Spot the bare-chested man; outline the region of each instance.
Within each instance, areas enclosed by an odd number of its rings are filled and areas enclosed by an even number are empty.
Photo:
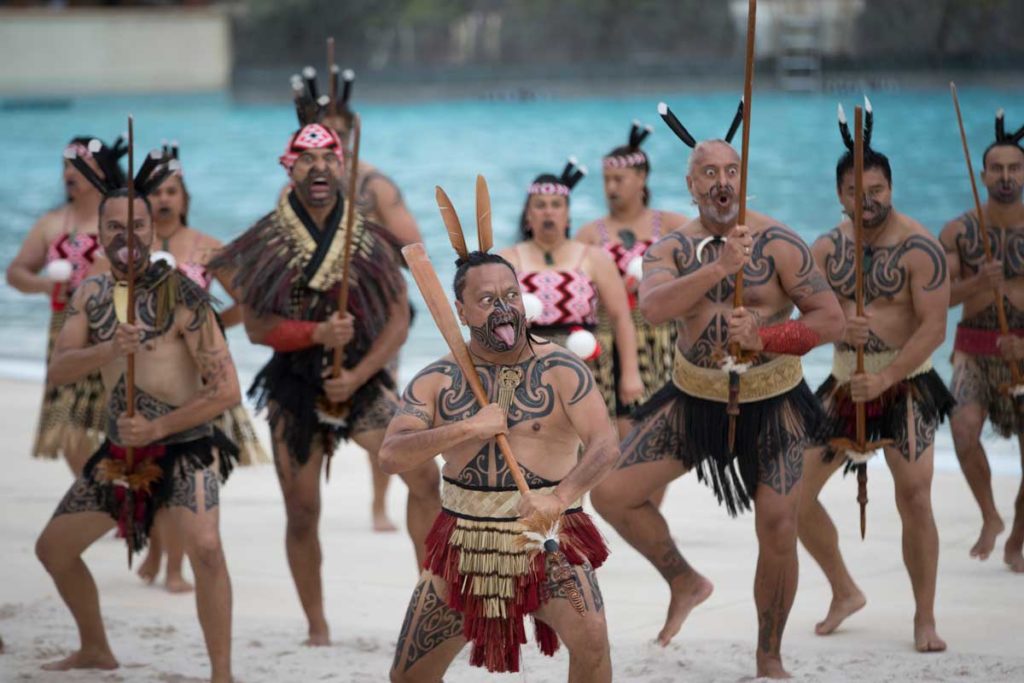
[[[286,549],[291,570],[308,623],[308,645],[330,644],[321,584],[321,554],[318,533],[320,510],[320,479],[325,463],[340,442],[350,438],[376,458],[387,425],[399,407],[393,379],[385,368],[406,338],[409,321],[409,305],[396,251],[386,243],[380,229],[357,211],[352,236],[348,309],[342,316],[337,310],[342,276],[346,225],[340,188],[343,154],[339,137],[331,130],[315,122],[295,132],[280,160],[294,186],[273,211],[222,250],[209,267],[234,269],[233,285],[242,295],[244,325],[251,342],[271,347],[276,352],[256,377],[250,393],[259,409],[266,408],[272,433],[274,458],[287,512]],[[433,461],[402,474],[408,488],[407,525],[420,565],[429,525],[439,508],[439,474]],[[339,419],[324,419],[317,405],[325,402],[346,407]],[[331,376],[333,354],[343,348],[342,370],[338,377]]]
[[[422,240],[416,221],[406,205],[400,190],[393,180],[367,161],[361,152],[358,164],[356,186],[357,205],[366,218],[381,228],[391,244],[397,249]],[[319,122],[336,132],[341,139],[346,158],[351,159],[355,113],[350,103],[355,77],[353,70],[339,71],[336,65],[332,65],[332,72],[327,76],[333,80],[342,79],[335,101],[331,101],[329,94],[316,98],[316,71],[311,67],[306,67],[303,72],[305,82],[293,80],[295,102],[300,124]],[[382,471],[371,455],[370,460],[372,477],[373,495],[371,506],[372,522],[375,531],[392,531],[397,530],[386,510],[386,497],[391,476]],[[389,363],[389,370],[397,379],[398,355]],[[352,171],[350,162],[346,167],[345,177]],[[342,189],[347,192],[347,178]]]
[[[1024,336],[1024,201],[1024,151],[1020,144],[1024,131],[1024,125],[1014,134],[1005,133],[1002,110],[996,119],[996,141],[985,150],[981,177],[989,196],[983,208],[993,260],[986,264],[975,210],[947,223],[940,236],[948,258],[952,285],[951,306],[963,304],[963,315],[956,334],[952,390],[957,402],[951,421],[955,447],[963,472],[982,512],[982,530],[969,555],[987,560],[1005,526],[994,502],[989,465],[980,439],[986,416],[1000,435],[1007,439],[1021,432],[1020,410],[1004,390],[1012,383],[1007,358],[1001,357],[1000,348],[1013,340],[1000,338],[993,290],[1001,290],[1011,336]],[[1024,479],[1015,502],[1013,527],[1004,548],[1004,560],[1014,572],[1024,573]]]
[[[824,271],[846,314],[845,335],[835,346],[832,374],[817,391],[829,415],[815,446],[805,457],[805,488],[800,508],[799,531],[800,541],[825,572],[834,594],[827,616],[814,627],[819,636],[832,633],[844,619],[867,603],[846,567],[839,549],[837,529],[817,497],[824,484],[846,461],[848,455],[827,447],[831,438],[856,438],[855,402],[865,402],[867,441],[892,440],[883,451],[895,483],[896,502],[902,523],[903,555],[915,596],[914,641],[919,652],[942,651],[946,646],[936,631],[934,609],[938,555],[938,536],[931,505],[935,431],[953,405],[952,397],[931,365],[931,355],[944,340],[949,286],[945,256],[938,241],[917,222],[892,208],[891,166],[884,155],[870,148],[870,121],[865,126],[863,226],[865,252],[863,256],[865,317],[856,316],[853,221],[847,220],[814,242],[812,249],[817,265]],[[853,217],[855,206],[854,156],[851,149],[840,158],[836,172],[837,193],[845,214]],[[856,374],[856,348],[864,345],[866,373]]]
[[[468,641],[472,642],[471,664],[499,672],[519,670],[519,646],[525,642],[524,617],[534,617],[538,645],[545,654],[553,654],[561,637],[570,650],[569,682],[600,683],[612,680],[603,602],[594,571],[608,555],[598,531],[581,507],[581,498],[607,471],[618,455],[617,437],[607,415],[605,404],[584,361],[555,344],[527,338],[520,287],[513,266],[498,255],[473,252],[458,262],[454,288],[460,320],[471,329],[469,348],[490,400],[497,401],[508,390],[509,413],[493,402],[480,410],[459,367],[449,355],[428,366],[406,387],[400,411],[391,424],[380,455],[383,468],[394,473],[418,467],[440,453],[444,456],[443,508],[430,533],[426,566],[415,589],[399,637],[390,680],[436,683]],[[582,616],[571,605],[565,585],[553,579],[552,564],[543,553],[531,555],[518,544],[523,528],[517,519],[536,511],[561,516],[561,546],[573,569],[570,576],[583,600]],[[532,493],[520,497],[494,436],[506,433]]]
[[[691,610],[710,596],[713,585],[686,562],[670,535],[668,525],[650,497],[667,483],[695,468],[700,480],[712,482],[717,496],[733,515],[753,502],[759,553],[754,585],[758,624],[756,660],[758,676],[785,677],[780,652],[783,631],[797,586],[796,522],[804,450],[821,417],[820,405],[803,380],[800,356],[819,344],[837,339],[842,329],[842,314],[806,244],[791,230],[763,214],[748,213],[745,225],[737,225],[740,157],[726,141],[712,140],[697,144],[690,157],[686,182],[700,216],[664,237],[646,252],[640,295],[641,311],[652,325],[674,320],[679,330],[673,379],[636,413],[637,425],[626,439],[616,468],[593,492],[594,507],[656,567],[670,587],[671,601],[658,641],[665,646],[676,635]],[[727,435],[728,374],[721,368],[720,351],[732,342],[738,343],[753,364],[741,377],[735,447],[730,454]],[[733,309],[735,274],[744,269],[744,307]],[[795,307],[803,314],[796,320],[790,319]]]
[[[181,531],[196,580],[196,602],[212,668],[211,681],[223,683],[231,680],[230,642],[232,601],[230,582],[219,535],[219,482],[213,449],[224,458],[226,445],[216,437],[211,421],[241,400],[236,372],[207,294],[183,275],[163,264],[149,265],[149,253],[154,238],[150,206],[144,198],[135,199],[133,227],[137,248],[130,257],[127,246],[128,202],[125,190],[114,190],[100,205],[100,242],[110,262],[112,272],[85,280],[73,297],[49,367],[48,381],[57,384],[68,383],[99,369],[109,393],[107,440],[85,466],[84,472],[72,486],[38,540],[36,551],[75,618],[81,640],[79,649],[66,658],[43,667],[50,670],[111,669],[119,666],[110,648],[100,614],[97,587],[81,556],[85,550],[117,524],[133,551],[142,548],[157,510],[166,510],[172,524]],[[119,322],[123,279],[132,256],[137,274],[134,326]],[[126,498],[123,469],[129,448],[134,448],[134,476],[151,480],[148,495],[138,490]],[[125,355],[135,353],[135,417],[126,417]]]

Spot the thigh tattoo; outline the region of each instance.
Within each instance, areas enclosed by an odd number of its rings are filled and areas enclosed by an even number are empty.
[[[203,473],[204,505],[204,510],[209,511],[213,508],[219,506],[219,492],[220,484],[218,479],[211,469],[205,469]]]
[[[799,482],[802,476],[802,472],[804,452],[808,445],[808,439],[803,435],[795,435],[783,428],[782,437],[779,444],[766,444],[760,449],[758,475],[759,483],[765,484],[781,495],[788,495]]]
[[[90,479],[80,476],[75,481],[60,502],[52,517],[68,514],[84,512],[106,512],[99,501],[99,487]]]
[[[167,503],[167,507],[185,507],[194,513],[198,513],[197,497],[196,472],[178,465],[173,474],[172,493]]]
[[[600,611],[603,601],[597,588],[596,579],[592,577],[593,570],[589,562],[585,561],[583,565],[574,566],[571,577],[577,591],[584,604],[585,611],[591,611],[591,606],[587,599],[580,576],[581,572],[593,591],[594,611]],[[553,578],[552,574],[550,557],[548,561],[546,582],[542,590],[547,600],[560,599],[569,600],[568,587],[563,585]]]
[[[672,457],[677,457],[681,448],[680,437],[668,415],[668,410],[654,415],[634,428],[627,436],[622,445],[622,453],[614,469],[622,469],[635,465],[660,461]]]
[[[463,622],[462,615],[450,608],[435,588],[433,580],[428,578],[419,585],[413,595],[396,648],[396,656],[393,666],[395,670],[407,671],[420,660],[448,640],[462,634]]]

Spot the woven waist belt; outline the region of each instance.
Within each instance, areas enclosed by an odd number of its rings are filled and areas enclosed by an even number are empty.
[[[790,355],[781,355],[765,363],[750,368],[741,376],[739,399],[740,403],[756,402],[780,396],[796,387],[803,380],[802,365],[799,357]],[[728,403],[728,373],[720,369],[697,366],[689,361],[676,349],[673,374],[673,382],[683,392],[694,397],[724,403]]]
[[[517,489],[503,490],[493,490],[468,487],[445,477],[442,482],[441,501],[442,507],[445,511],[464,518],[483,520],[500,520],[509,521],[518,519],[517,507],[522,497]],[[531,492],[542,493],[550,493],[556,489],[554,485],[532,488]],[[582,506],[582,499],[578,499],[565,512],[572,512],[580,510]]]
[[[833,356],[832,376],[840,383],[848,382],[856,370],[856,350],[835,350]],[[878,352],[864,353],[865,372],[873,374],[880,372],[889,366],[899,353],[898,349]],[[909,379],[928,372],[934,368],[930,357],[918,367],[906,375],[905,379]]]
[[[958,351],[973,355],[984,356],[994,356],[1001,355],[998,346],[998,340],[1001,335],[999,330],[982,329],[965,326],[961,323],[957,327],[954,345],[954,351]],[[1012,329],[1008,331],[1013,336],[1024,337],[1024,329]]]

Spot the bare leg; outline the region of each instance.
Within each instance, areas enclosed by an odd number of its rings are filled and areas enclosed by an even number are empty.
[[[169,535],[176,535],[182,539],[195,576],[197,612],[204,636],[211,664],[211,683],[230,683],[232,679],[231,670],[231,639],[232,597],[230,580],[219,534],[219,491],[217,478],[212,469],[193,473],[191,481],[183,480],[175,482],[175,488],[167,510]]]
[[[431,527],[441,509],[439,492],[440,480],[439,470],[435,462],[432,460],[408,472],[403,472],[400,476],[408,488],[407,516],[406,521],[409,534],[414,546],[418,568],[422,567],[425,559],[425,541]],[[372,430],[353,435],[353,440],[370,454],[371,459],[375,462],[385,433],[383,429]]]
[[[1005,527],[996,507],[991,482],[991,473],[986,454],[981,442],[981,435],[987,412],[978,403],[968,403],[962,405],[958,405],[950,420],[955,449],[962,470],[969,486],[980,507],[982,515],[982,527],[978,539],[970,550],[970,556],[985,561],[994,549],[997,537]]]
[[[76,478],[80,476],[86,463],[93,453],[93,446],[89,440],[84,438],[69,439],[64,445],[64,451],[67,464]]]
[[[185,540],[180,530],[175,525],[168,522],[164,526],[165,533],[167,562],[166,569],[165,588],[172,593],[187,593],[193,591],[194,587],[184,578],[183,569],[185,550]]]
[[[563,589],[555,582],[549,580],[549,589],[552,599],[536,613],[536,618],[549,624],[565,644],[570,655],[568,683],[610,683],[612,679],[612,669],[603,600],[593,568],[588,563],[574,568],[577,588],[584,600],[585,608],[583,615],[578,614],[565,595]]]
[[[372,489],[373,493],[371,509],[373,530],[377,532],[390,532],[397,531],[397,527],[389,518],[386,507],[386,496],[391,477],[381,470],[375,458],[371,456],[369,461],[372,478]]]
[[[692,609],[706,600],[714,590],[711,582],[693,569],[680,553],[670,534],[665,518],[651,501],[651,496],[669,482],[685,473],[684,465],[672,455],[675,438],[658,428],[659,419],[655,416],[635,429],[623,445],[621,457],[614,470],[592,491],[591,499],[595,508],[627,542],[640,552],[659,572],[669,585],[671,596],[665,623],[656,640],[664,647],[679,631]]]
[[[907,460],[898,450],[891,448],[885,449],[886,458],[894,478],[896,502],[903,528],[902,545],[904,562],[910,576],[916,607],[914,622],[914,637],[916,649],[921,652],[933,652],[946,650],[946,643],[937,635],[934,612],[939,546],[939,539],[932,511],[930,496],[934,462],[934,446],[929,446],[914,460]],[[908,453],[916,453],[916,445],[910,443]]]
[[[292,458],[282,437],[278,434],[273,442],[275,465],[285,502],[287,522],[286,533],[286,549],[289,565],[303,609],[308,620],[308,638],[305,644],[316,646],[330,644],[329,628],[325,616],[321,575],[322,556],[318,534],[318,527],[320,515],[320,474],[324,458],[322,447],[314,441],[308,460],[301,468]]]
[[[835,631],[845,619],[865,606],[866,598],[855,583],[845,564],[839,548],[838,531],[818,497],[825,483],[844,464],[844,457],[838,456],[829,463],[822,461],[823,449],[815,448],[806,451],[804,461],[803,491],[800,497],[798,531],[800,541],[822,569],[831,586],[832,600],[826,617],[814,627],[817,635],[827,635]]]
[[[447,606],[448,587],[442,578],[424,570],[414,590],[398,639],[395,655],[390,673],[390,680],[394,683],[440,683],[450,664],[467,643],[462,634],[463,626],[462,616]]]
[[[1024,476],[1022,479],[1015,502],[1013,526],[1004,549],[1004,560],[1013,572],[1024,573],[1024,555],[1021,550],[1024,546]],[[1021,454],[1022,468],[1024,474],[1024,450]]]
[[[164,553],[163,540],[163,523],[166,513],[160,509],[156,514],[151,532],[145,557],[136,573],[147,585],[152,585],[159,574],[162,558]]]
[[[756,657],[758,677],[783,678],[791,677],[782,665],[781,646],[784,630],[795,596],[798,579],[797,532],[805,444],[797,439],[784,444],[780,454],[762,453],[759,468],[759,481],[754,498],[755,524],[759,549],[754,585],[754,597],[758,615],[758,639]]]
[[[94,542],[115,526],[109,515],[95,511],[72,512],[73,509],[89,509],[84,505],[65,506],[67,502],[86,485],[79,479],[72,487],[55,517],[50,520],[37,541],[36,548],[37,556],[53,579],[60,594],[75,620],[80,639],[80,649],[63,659],[43,665],[44,670],[61,671],[76,669],[116,669],[119,665],[110,648],[102,621],[97,588],[92,576],[81,557],[82,553]]]

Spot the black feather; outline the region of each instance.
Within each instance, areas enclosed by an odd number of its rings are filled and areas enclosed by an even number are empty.
[[[724,139],[727,143],[731,143],[736,133],[744,119],[744,103],[741,98],[736,112]]]
[[[695,139],[664,102],[659,105],[659,114],[663,120],[678,138],[686,145],[692,149],[696,147],[697,143]]]

